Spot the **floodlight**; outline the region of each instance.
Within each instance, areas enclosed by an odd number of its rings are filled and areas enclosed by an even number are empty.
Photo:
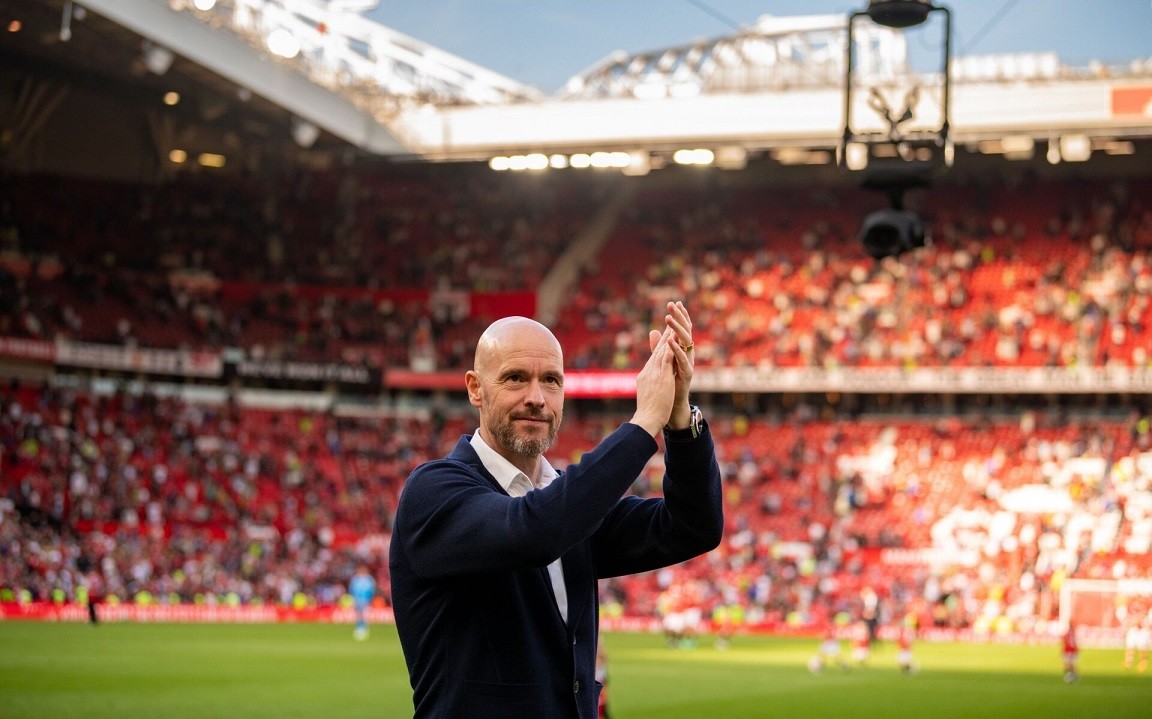
[[[269,49],[275,55],[288,59],[292,59],[301,53],[301,46],[298,38],[285,28],[277,28],[267,35],[266,41]]]
[[[152,73],[158,76],[164,75],[169,69],[173,63],[174,57],[173,53],[169,50],[160,46],[146,43],[142,52],[142,57],[146,68]]]
[[[291,125],[291,132],[293,139],[300,148],[307,149],[314,144],[318,138],[320,133],[320,129],[311,123],[301,120],[297,118],[293,118]]]
[[[1091,158],[1092,150],[1090,139],[1086,135],[1080,134],[1070,134],[1060,138],[1059,145],[1060,153],[1063,160],[1070,162],[1081,162],[1086,161]]]

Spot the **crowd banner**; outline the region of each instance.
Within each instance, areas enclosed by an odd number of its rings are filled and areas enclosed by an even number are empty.
[[[762,367],[696,368],[692,388],[698,392],[822,393],[827,392],[913,394],[1102,394],[1152,394],[1152,367],[1107,366],[1103,367],[965,367],[868,368],[852,367]],[[138,348],[61,340],[53,341],[0,336],[0,357],[69,366],[150,374],[221,379],[228,374],[253,379],[335,383],[374,390],[382,384],[393,389],[454,390],[463,388],[462,371],[415,371],[403,368],[388,368],[383,373],[368,366],[344,363],[258,360],[242,357],[226,363],[220,352]],[[634,396],[636,371],[603,371],[569,370],[564,379],[568,397],[605,398]],[[491,303],[506,299],[497,292],[489,296],[473,293],[469,301]],[[510,304],[521,300],[514,292]]]
[[[1093,368],[1024,368],[1012,367],[990,368],[772,368],[750,367],[746,368],[696,368],[693,380],[693,391],[700,392],[824,393],[833,392],[956,394],[1152,393],[1152,368],[1105,367]],[[565,373],[565,394],[569,397],[629,397],[635,394],[635,371],[606,372],[571,370]],[[435,390],[462,388],[462,372],[422,372],[407,370],[387,370],[385,385],[392,388]]]
[[[0,337],[0,356],[20,360],[53,363],[56,358],[56,347],[55,343],[43,340],[13,337]]]
[[[237,376],[247,379],[279,380],[297,382],[328,383],[360,386],[366,388],[379,386],[379,372],[366,366],[335,363],[244,359],[237,362],[231,368]]]
[[[1076,367],[992,367],[848,368],[753,367],[739,368],[699,368],[694,372],[693,389],[699,392],[812,392],[1009,394],[1152,393],[1152,367]]]
[[[65,340],[56,341],[55,363],[60,365],[141,373],[190,377],[219,378],[223,373],[223,360],[218,352],[206,350],[198,351],[155,349],[87,343],[78,343]]]

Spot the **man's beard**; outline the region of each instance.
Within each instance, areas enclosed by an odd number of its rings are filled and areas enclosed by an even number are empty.
[[[514,418],[510,416],[498,424],[488,427],[489,432],[494,438],[498,445],[506,448],[516,455],[531,457],[539,456],[552,447],[557,439],[559,426],[559,418],[549,424],[548,436],[544,438],[530,438],[522,436],[518,433],[514,425]],[[542,419],[544,415],[530,415],[534,419]],[[520,419],[525,416],[519,415]]]

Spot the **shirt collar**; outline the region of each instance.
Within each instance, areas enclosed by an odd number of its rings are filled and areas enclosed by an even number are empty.
[[[506,492],[517,476],[523,477],[528,483],[532,485],[532,480],[505,458],[500,455],[483,440],[479,431],[475,431],[470,440],[470,444],[476,452],[485,468],[489,471]],[[559,475],[546,458],[541,457],[540,478],[536,486],[537,490],[546,487]]]

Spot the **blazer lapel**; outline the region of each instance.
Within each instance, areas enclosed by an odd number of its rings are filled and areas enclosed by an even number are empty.
[[[463,435],[446,459],[463,463],[470,466],[496,489],[502,493],[505,493],[504,489],[484,465],[470,443],[471,435]]]
[[[589,591],[595,591],[595,587],[589,588],[587,578],[593,576],[590,566],[588,542],[579,543],[563,555],[561,559],[566,592],[568,597],[568,618],[567,625],[570,632],[584,620],[590,604],[587,600]],[[496,490],[503,492],[503,488],[487,470],[470,444],[470,436],[464,435],[447,458],[473,466]],[[559,612],[547,567],[540,567],[539,572],[540,578],[555,608],[555,615],[563,626],[564,622]]]

